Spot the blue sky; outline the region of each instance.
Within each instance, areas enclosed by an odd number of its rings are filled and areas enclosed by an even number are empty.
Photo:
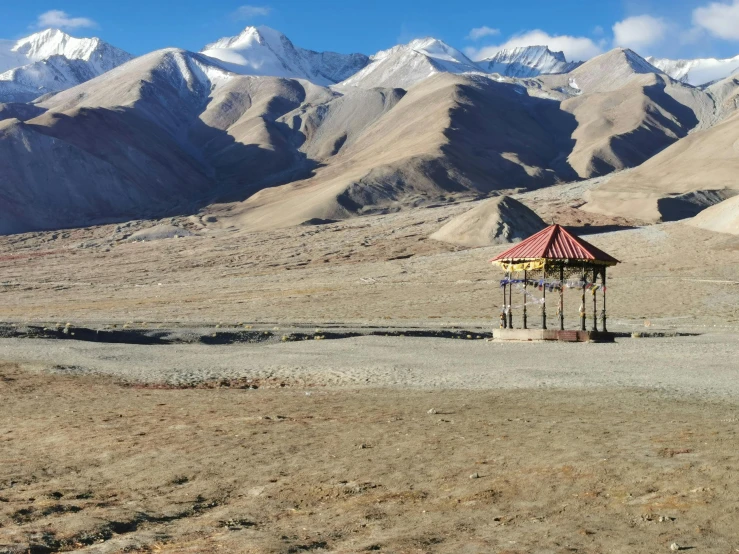
[[[446,0],[268,0],[260,1],[219,0],[208,2],[201,0],[129,0],[125,2],[101,0],[37,0],[14,3],[4,0],[0,9],[0,38],[16,39],[53,24],[76,36],[98,36],[116,46],[138,55],[163,47],[175,46],[196,51],[218,38],[236,34],[247,25],[268,25],[286,34],[296,45],[316,50],[371,53],[421,36],[435,36],[477,58],[491,53],[501,46],[546,43],[554,49],[563,49],[569,58],[586,58],[617,45],[630,46],[642,54],[669,57],[730,57],[739,54],[739,0],[527,0],[465,0],[457,3]]]

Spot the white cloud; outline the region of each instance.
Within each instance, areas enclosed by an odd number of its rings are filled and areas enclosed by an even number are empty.
[[[694,26],[688,29],[681,30],[679,36],[679,41],[681,45],[692,45],[696,44],[705,39],[706,34],[706,30],[700,27]]]
[[[739,0],[733,0],[733,3],[726,4],[724,3],[714,2],[702,7],[696,8],[693,12],[693,23],[720,38],[728,40],[739,40]]]
[[[467,37],[468,39],[473,40],[478,40],[487,36],[494,36],[500,34],[500,30],[495,28],[491,28],[487,26],[482,26],[480,27],[471,29]]]
[[[637,50],[651,46],[660,42],[667,36],[668,24],[664,19],[655,17],[648,15],[641,15],[628,18],[615,24],[613,28],[615,46],[627,47]]]
[[[71,29],[87,27],[93,27],[97,25],[94,21],[88,18],[80,17],[70,17],[66,12],[59,10],[50,10],[38,16],[36,27],[41,28],[61,28]]]
[[[581,61],[589,59],[602,53],[602,48],[595,44],[590,38],[565,35],[557,35],[553,36],[541,30],[533,30],[512,37],[502,45],[482,47],[478,49],[472,48],[465,49],[465,53],[472,58],[478,60],[493,56],[500,50],[518,47],[543,45],[554,51],[563,51],[567,59],[571,61]]]
[[[236,19],[243,20],[252,19],[256,17],[264,16],[268,16],[271,11],[271,7],[266,6],[243,5],[236,9],[232,16]]]

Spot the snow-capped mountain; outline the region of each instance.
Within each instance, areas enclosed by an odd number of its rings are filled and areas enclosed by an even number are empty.
[[[132,59],[131,55],[97,38],[75,38],[57,29],[49,29],[16,41],[0,40],[0,102],[23,102],[32,100],[41,95],[66,89],[98,76]]]
[[[268,27],[247,27],[239,36],[223,38],[205,47],[201,53],[221,61],[223,66],[236,73],[251,75],[306,79],[320,85],[326,86],[343,80],[357,72],[369,63],[369,57],[362,54],[350,54],[346,55],[332,52],[317,52],[296,47],[285,35]]]
[[[14,43],[11,49],[11,54],[4,59],[10,59],[14,57],[21,62],[4,67],[0,65],[1,71],[27,64],[31,62],[41,61],[57,55],[72,60],[82,60],[88,63],[94,72],[101,74],[131,59],[131,55],[97,38],[75,38],[57,29],[48,29],[24,38]],[[0,64],[3,64],[3,53],[0,51]]]
[[[583,62],[567,62],[563,52],[553,52],[546,46],[527,46],[501,50],[493,56],[477,62],[478,66],[487,73],[497,73],[504,76],[520,78],[529,78],[544,74],[555,74],[566,73],[578,67]]]
[[[480,68],[461,52],[439,40],[430,37],[411,41],[405,45],[399,45],[387,50],[381,51],[371,57],[371,63],[363,69],[340,84],[340,86],[356,86],[366,88],[378,87],[397,88],[406,88],[435,74],[443,72],[454,73],[481,73]]]
[[[732,58],[726,59],[717,59],[713,58],[685,60],[674,60],[650,57],[646,58],[650,63],[674,79],[696,86],[707,84],[724,78],[736,72],[739,68],[739,55]]]

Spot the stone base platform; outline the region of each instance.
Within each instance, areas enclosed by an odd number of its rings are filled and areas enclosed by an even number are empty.
[[[538,329],[493,329],[493,338],[497,340],[516,341],[552,341],[575,342],[614,342],[615,335],[612,333],[597,331],[592,331],[556,330],[550,329],[546,330]]]

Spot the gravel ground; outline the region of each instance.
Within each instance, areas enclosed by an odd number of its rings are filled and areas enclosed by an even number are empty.
[[[520,343],[404,337],[363,337],[335,340],[311,340],[291,343],[223,346],[187,345],[150,346],[28,339],[0,339],[0,359],[69,374],[106,374],[126,381],[159,382],[186,384],[221,378],[274,378],[300,382],[307,385],[461,389],[640,387],[680,395],[694,395],[700,397],[739,397],[739,335],[712,333],[703,335],[667,338],[620,339],[614,344]]]
[[[145,553],[250,554],[364,554],[583,553],[642,554],[669,553],[671,543],[691,552],[726,554],[738,550],[739,462],[737,451],[739,401],[681,399],[660,392],[629,388],[495,390],[301,387],[299,383],[261,382],[258,390],[228,387],[170,390],[166,387],[124,386],[111,379],[52,374],[0,363],[0,554],[70,552],[93,554]],[[320,344],[322,353],[351,343],[337,340]],[[394,343],[400,348],[413,344],[401,339]]]

